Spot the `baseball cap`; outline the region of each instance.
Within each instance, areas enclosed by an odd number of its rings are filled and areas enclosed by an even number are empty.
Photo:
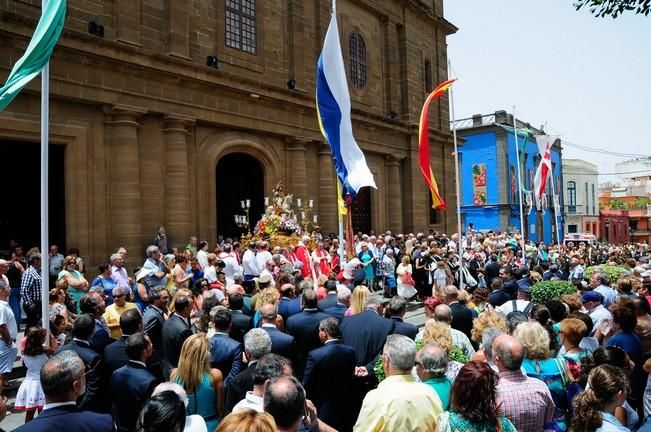
[[[603,302],[603,296],[599,293],[595,291],[588,291],[583,294],[581,299],[582,303],[593,302]]]

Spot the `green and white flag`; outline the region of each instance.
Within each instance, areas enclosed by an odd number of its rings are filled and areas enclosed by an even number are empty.
[[[0,90],[0,111],[3,111],[29,82],[41,73],[42,69],[48,62],[61,34],[64,24],[66,12],[66,0],[49,0],[46,5],[30,42],[24,54],[15,64],[5,84]]]

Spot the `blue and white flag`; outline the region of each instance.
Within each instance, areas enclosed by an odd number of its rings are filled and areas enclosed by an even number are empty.
[[[352,132],[351,111],[351,104],[348,86],[340,44],[336,15],[333,13],[326,35],[322,51],[317,63],[317,78],[316,91],[317,111],[320,129],[331,148],[335,169],[342,186],[342,193],[345,197],[348,193],[353,199],[361,187],[369,186],[376,188],[373,176],[367,165],[364,155],[356,142]]]

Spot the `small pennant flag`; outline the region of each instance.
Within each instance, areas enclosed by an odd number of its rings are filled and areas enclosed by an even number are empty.
[[[419,164],[421,172],[430,191],[432,196],[432,208],[437,209],[445,209],[446,205],[439,193],[438,187],[430,163],[428,118],[429,106],[431,102],[441,96],[457,79],[451,79],[440,84],[427,98],[422,109],[419,126]]]

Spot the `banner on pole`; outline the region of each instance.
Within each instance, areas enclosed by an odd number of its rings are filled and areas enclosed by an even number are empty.
[[[39,75],[48,62],[57,43],[64,26],[66,11],[66,0],[49,0],[46,5],[30,42],[24,54],[14,65],[5,84],[0,90],[0,111],[4,110],[29,82]]]

